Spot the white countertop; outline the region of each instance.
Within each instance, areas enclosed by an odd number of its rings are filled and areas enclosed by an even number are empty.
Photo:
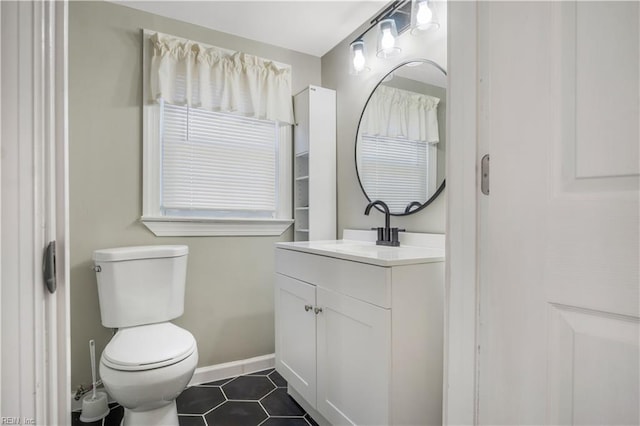
[[[352,239],[291,242],[275,243],[278,248],[303,252],[341,259],[387,267],[394,266],[437,262],[441,262],[445,260],[444,240],[442,237],[442,244],[428,244],[431,246],[403,245],[399,247],[379,246],[375,242]],[[345,236],[354,236],[345,232]],[[435,234],[423,234],[432,236]]]

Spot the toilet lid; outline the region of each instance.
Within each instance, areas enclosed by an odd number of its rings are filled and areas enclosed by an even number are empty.
[[[107,345],[102,355],[102,362],[109,367],[119,370],[145,370],[162,367],[176,363],[186,358],[193,353],[196,347],[195,339],[190,332],[167,322],[163,323],[140,326],[120,329]]]

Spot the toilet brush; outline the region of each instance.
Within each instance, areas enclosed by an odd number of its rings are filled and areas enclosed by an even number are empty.
[[[82,403],[82,410],[80,418],[80,421],[87,423],[96,421],[101,419],[108,415],[109,409],[107,395],[105,392],[97,392],[96,389],[97,384],[95,364],[95,343],[93,339],[89,341],[91,362],[92,382],[92,392],[84,396]]]

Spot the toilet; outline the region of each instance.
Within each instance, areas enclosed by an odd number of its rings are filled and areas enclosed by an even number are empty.
[[[93,255],[94,268],[96,272],[102,325],[118,330],[102,352],[99,368],[101,379],[109,395],[124,407],[123,426],[154,425],[178,425],[176,399],[191,380],[198,361],[197,345],[192,333],[168,322],[183,315],[188,247],[183,245],[158,245],[153,246],[126,247],[96,250]]]

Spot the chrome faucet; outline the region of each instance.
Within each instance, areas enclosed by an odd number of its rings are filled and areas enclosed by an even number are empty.
[[[385,216],[385,224],[384,228],[380,227],[371,229],[377,230],[377,238],[376,245],[394,246],[399,247],[398,232],[403,231],[405,229],[391,228],[390,225],[390,211],[388,205],[384,202],[380,200],[375,200],[368,204],[365,210],[365,215],[369,215],[371,208],[376,205],[380,206],[384,210]]]

